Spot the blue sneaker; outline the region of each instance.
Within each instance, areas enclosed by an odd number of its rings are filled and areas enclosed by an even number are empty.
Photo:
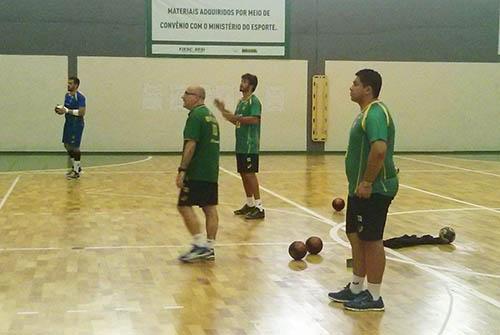
[[[244,216],[245,220],[251,220],[260,219],[264,219],[265,217],[265,210],[263,209],[259,209],[258,207],[254,207]]]
[[[369,291],[365,290],[358,295],[354,300],[344,303],[344,309],[352,311],[384,311],[384,304],[381,296],[376,302],[373,297]]]
[[[187,252],[181,255],[180,255],[178,259],[183,262],[188,263],[204,260],[214,260],[215,258],[215,254],[213,249],[210,249],[206,247],[202,247],[194,245],[193,245],[190,251]]]
[[[348,302],[353,300],[361,294],[362,292],[357,294],[353,293],[350,289],[350,283],[348,283],[343,289],[337,292],[332,292],[328,293],[328,297],[332,300],[336,302],[343,303]]]

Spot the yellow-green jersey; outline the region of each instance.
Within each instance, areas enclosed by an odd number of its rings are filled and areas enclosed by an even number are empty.
[[[382,167],[372,186],[372,193],[380,194],[392,197],[396,195],[399,186],[396,168],[393,160],[395,137],[395,125],[387,107],[381,101],[374,101],[369,105],[357,116],[352,125],[350,133],[347,153],[345,159],[345,167],[349,185],[349,195],[354,196],[357,187],[362,180],[366,169],[371,143],[381,140],[387,143],[387,149],[384,162]]]
[[[236,127],[236,153],[243,154],[258,154],[260,146],[260,122],[257,124],[238,124]],[[246,100],[241,99],[236,108],[235,115],[243,116],[244,117],[251,116],[260,118],[262,107],[260,100],[254,95],[252,95]]]
[[[196,141],[196,146],[194,154],[186,172],[186,180],[190,180],[203,181],[217,183],[219,171],[219,155],[220,151],[219,136],[219,126],[216,118],[208,109],[205,105],[201,105],[190,111],[183,133],[184,140],[192,140]]]

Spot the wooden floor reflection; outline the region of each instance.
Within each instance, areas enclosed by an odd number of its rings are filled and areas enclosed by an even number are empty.
[[[0,334],[32,335],[41,334],[121,334],[481,334],[497,334],[500,327],[500,229],[500,193],[497,186],[500,175],[500,162],[422,155],[403,155],[395,158],[400,169],[401,189],[392,206],[385,234],[385,238],[407,234],[437,234],[442,226],[452,226],[458,237],[453,245],[416,247],[390,252],[382,292],[386,306],[385,313],[357,313],[344,311],[341,305],[329,302],[327,292],[343,287],[351,276],[345,262],[349,255],[343,230],[344,213],[333,213],[330,203],[335,196],[345,197],[347,188],[341,155],[262,155],[260,178],[267,217],[264,221],[248,222],[231,214],[241,205],[244,197],[240,180],[234,175],[235,163],[232,156],[222,156],[219,189],[220,226],[215,262],[189,265],[180,264],[175,257],[188,246],[189,236],[176,210],[177,191],[174,182],[179,156],[160,156],[135,164],[86,169],[80,180],[67,181],[62,171],[38,171],[0,174],[0,195],[4,201],[0,211]],[[303,261],[292,261],[287,252],[288,244],[295,240],[304,240],[313,235],[321,237],[325,245],[319,256],[307,256]]]

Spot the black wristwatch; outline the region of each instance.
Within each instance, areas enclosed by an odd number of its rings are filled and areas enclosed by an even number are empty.
[[[188,170],[186,168],[178,167],[178,173],[182,172],[186,172]]]

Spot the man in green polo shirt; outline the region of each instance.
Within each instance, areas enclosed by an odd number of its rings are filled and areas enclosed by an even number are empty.
[[[204,104],[205,90],[198,86],[189,86],[182,96],[183,105],[189,112],[183,134],[184,140],[183,153],[176,180],[176,184],[180,191],[178,202],[178,209],[183,218],[186,226],[193,237],[192,248],[178,258],[183,262],[193,262],[201,260],[215,260],[214,245],[218,227],[218,215],[216,207],[218,201],[219,145],[219,126],[217,120]],[[206,240],[201,232],[200,223],[192,207],[196,205],[201,207],[206,217]]]
[[[356,76],[350,89],[351,100],[359,104],[361,111],[353,122],[350,132],[348,150],[345,159],[345,165],[349,186],[349,193],[346,217],[346,232],[352,248],[353,268],[353,279],[345,288],[337,292],[328,293],[331,300],[344,303],[344,309],[356,311],[384,311],[384,305],[380,292],[381,284],[385,267],[385,253],[383,243],[383,234],[389,207],[398,190],[398,182],[397,171],[393,160],[395,137],[395,128],[393,120],[386,105],[377,99],[382,85],[382,78],[378,72],[368,69],[357,71]],[[367,276],[367,290],[363,290],[364,276]]]
[[[223,101],[215,99],[214,104],[220,111],[225,119],[235,125],[236,129],[236,148],[237,170],[241,177],[246,195],[246,202],[243,207],[235,211],[234,214],[244,216],[246,220],[257,219],[264,219],[265,213],[260,196],[259,183],[256,174],[259,169],[260,127],[262,106],[260,101],[254,93],[258,83],[257,76],[247,73],[241,76],[240,91],[243,95],[236,108],[234,114],[226,109]]]

